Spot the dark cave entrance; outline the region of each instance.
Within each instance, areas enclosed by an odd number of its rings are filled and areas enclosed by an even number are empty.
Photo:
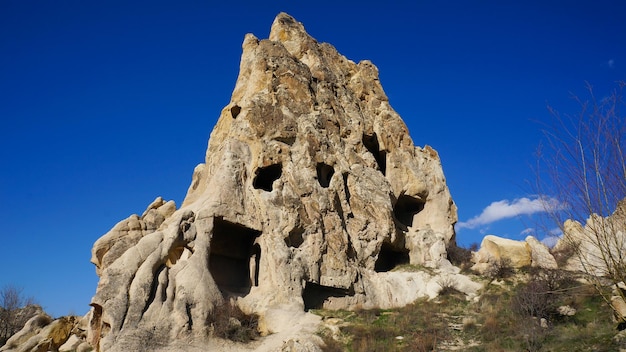
[[[287,245],[292,248],[297,248],[304,242],[304,238],[303,236],[305,232],[305,229],[301,227],[297,226],[292,229],[289,233],[288,238],[287,236],[284,240]]]
[[[386,272],[391,270],[399,265],[406,264],[410,263],[409,251],[403,248],[399,249],[394,247],[388,243],[383,243],[379,252],[378,257],[375,263],[375,268],[374,268],[376,272]]]
[[[262,189],[269,192],[273,191],[273,182],[280,178],[282,174],[282,164],[274,164],[264,167],[258,168],[255,173],[257,174],[253,180],[253,187],[256,189]]]
[[[254,243],[255,239],[261,234],[260,232],[235,223],[230,222],[220,217],[214,219],[214,225],[211,241],[209,263],[209,270],[221,292],[225,295],[233,294],[236,295],[244,295],[248,293],[253,285],[258,286],[259,267],[261,252],[260,246]]]
[[[401,195],[397,200],[394,206],[393,211],[395,218],[403,225],[408,227],[412,226],[413,218],[417,213],[421,212],[424,208],[424,202],[421,200],[414,197],[405,195]]]
[[[303,298],[305,311],[309,311],[311,309],[321,309],[327,300],[332,297],[347,297],[355,294],[351,290],[327,286],[322,285],[312,282],[306,281],[302,296]]]
[[[387,174],[386,173],[386,151],[380,150],[380,146],[377,137],[376,132],[371,135],[363,135],[362,142],[366,148],[374,157],[379,168],[383,175]]]
[[[324,188],[328,188],[332,177],[334,173],[334,168],[331,166],[327,164],[323,163],[318,163],[316,167],[318,181],[320,185]]]

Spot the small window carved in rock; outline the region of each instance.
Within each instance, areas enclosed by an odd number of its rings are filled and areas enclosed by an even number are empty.
[[[380,170],[385,176],[386,172],[386,151],[380,150],[380,146],[377,137],[376,132],[371,135],[363,135],[362,141],[367,150],[373,155]]]
[[[270,192],[273,190],[273,182],[280,178],[282,174],[282,164],[274,164],[264,167],[258,168],[256,171],[256,175],[253,181],[253,187],[256,189],[261,189]]]
[[[394,215],[399,222],[404,225],[408,227],[413,226],[413,219],[416,214],[423,210],[424,206],[424,202],[417,198],[411,196],[405,195],[401,195],[398,199],[395,204],[393,209]]]
[[[325,188],[329,188],[330,181],[334,173],[334,168],[331,166],[324,163],[318,163],[316,169],[317,169],[317,173],[318,181],[321,186]]]
[[[233,105],[230,110],[232,118],[235,120],[241,111],[241,107],[240,107],[237,105]]]
[[[293,248],[297,248],[304,242],[304,238],[303,235],[305,231],[302,227],[294,227],[289,233],[288,237],[285,238],[285,242],[288,246]]]

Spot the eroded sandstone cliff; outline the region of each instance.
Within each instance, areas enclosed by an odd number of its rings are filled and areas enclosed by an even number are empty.
[[[390,270],[402,263],[447,268],[446,247],[455,242],[453,226],[457,219],[456,208],[449,193],[437,152],[430,147],[415,147],[405,124],[390,105],[380,83],[377,68],[369,61],[354,63],[338,53],[332,45],[318,42],[305,32],[303,25],[284,13],[275,18],[268,40],[260,40],[249,33],[244,39],[240,73],[230,102],[223,110],[209,140],[205,163],[197,165],[186,197],[180,209],[158,198],[141,217],[134,215],[118,224],[94,244],[92,259],[100,279],[92,304],[89,335],[92,344],[101,350],[116,350],[134,340],[166,343],[174,338],[201,339],[211,335],[213,309],[229,300],[246,311],[261,314],[263,332],[278,332],[286,325],[270,317],[275,307],[300,312],[313,308],[391,307],[404,305],[421,296],[431,295],[438,287],[427,273],[401,273]]]

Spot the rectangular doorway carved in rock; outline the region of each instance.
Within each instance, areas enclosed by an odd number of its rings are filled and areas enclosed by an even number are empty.
[[[209,268],[211,274],[221,292],[226,296],[231,295],[244,295],[248,293],[253,285],[258,285],[258,276],[260,257],[261,253],[259,244],[255,244],[255,239],[262,233],[256,230],[251,229],[242,225],[230,222],[220,217],[215,217],[210,249]]]

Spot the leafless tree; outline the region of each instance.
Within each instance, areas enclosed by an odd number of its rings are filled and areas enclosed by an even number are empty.
[[[554,109],[550,108],[555,124],[545,129],[545,142],[539,149],[537,169],[537,191],[545,199],[557,198],[564,207],[545,206],[552,226],[558,226],[562,234],[561,247],[565,246],[574,253],[580,267],[590,278],[603,298],[611,305],[611,295],[619,294],[624,298],[622,287],[626,288],[626,120],[623,114],[624,102],[622,93],[626,83],[618,82],[616,88],[601,98],[596,97],[591,86],[587,85],[588,95],[586,99],[575,97],[581,111],[576,115],[563,115]],[[612,306],[622,321],[625,317]]]
[[[25,307],[34,305],[34,300],[30,297],[23,296],[23,290],[15,286],[8,285],[0,289],[0,346],[4,345],[9,337],[10,337],[22,328],[26,322],[31,316],[24,311]]]

